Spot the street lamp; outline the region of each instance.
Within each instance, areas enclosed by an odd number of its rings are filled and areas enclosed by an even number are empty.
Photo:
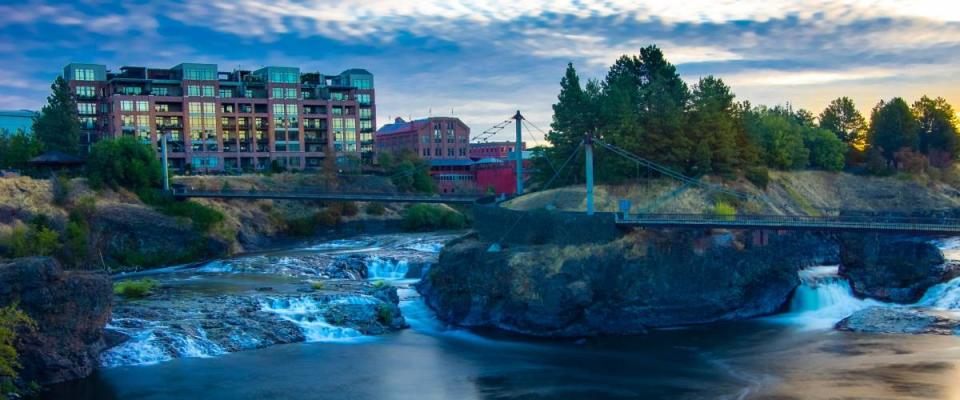
[[[167,145],[168,137],[172,135],[168,133],[161,135],[162,162],[163,186],[164,192],[169,192],[170,189],[169,184],[168,159],[168,154]]]

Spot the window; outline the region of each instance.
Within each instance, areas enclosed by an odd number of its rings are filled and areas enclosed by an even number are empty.
[[[169,92],[168,88],[162,87],[156,87],[151,89],[151,94],[157,96],[168,96]]]
[[[80,68],[74,70],[74,80],[83,81],[95,81],[94,69],[88,69]]]
[[[360,126],[361,130],[370,129],[372,129],[372,122],[368,120],[361,120],[360,122]]]
[[[454,156],[454,149],[452,148],[448,148],[447,151],[447,156],[451,157]]]
[[[371,89],[372,87],[372,80],[370,79],[352,79],[351,82],[353,86],[359,89]]]
[[[297,99],[297,89],[295,88],[286,88],[285,90],[286,98],[289,99]]]
[[[83,129],[91,129],[95,127],[96,122],[96,118],[94,117],[81,117],[79,118],[80,122],[80,127]]]
[[[436,156],[440,156],[442,155],[441,150],[440,148],[435,148],[434,151],[434,155]]]
[[[253,90],[247,89],[244,92],[244,97],[249,98],[253,98]]]
[[[282,99],[284,95],[283,92],[283,88],[275,87],[273,88],[272,89],[272,98],[278,99]]]
[[[203,113],[211,115],[215,114],[215,103],[209,103],[205,102],[204,104],[203,102]]]
[[[133,101],[121,101],[120,104],[121,111],[133,111]]]
[[[332,92],[334,93],[330,93],[331,100],[336,101],[342,101],[346,99],[346,97],[344,93],[338,92]]]
[[[202,87],[202,95],[205,97],[214,97],[214,87],[212,86],[206,86],[206,85]]]
[[[233,91],[229,89],[220,89],[219,92],[219,97],[222,98],[232,98],[233,96]]]
[[[215,80],[216,71],[213,71],[208,69],[184,68],[184,80]]]
[[[141,87],[133,86],[124,86],[120,88],[120,93],[126,95],[139,95],[143,92]]]
[[[370,119],[372,114],[371,109],[369,108],[360,108],[359,111],[359,117],[362,119]]]
[[[371,103],[371,99],[369,94],[358,94],[357,96],[357,100],[359,104],[369,104]]]
[[[96,97],[96,91],[94,87],[90,86],[80,86],[76,87],[76,97],[83,98],[92,98]]]
[[[187,88],[187,95],[190,96],[200,96],[200,86],[194,85],[189,85]]]
[[[122,127],[133,127],[135,124],[135,120],[134,116],[130,115],[121,115],[121,123]]]
[[[193,114],[197,114],[201,113],[202,109],[202,107],[201,103],[195,102],[190,102],[188,106],[189,113]]]
[[[92,103],[79,103],[77,104],[78,110],[78,114],[82,114],[87,115],[92,114],[96,114],[96,105]]]
[[[149,103],[146,101],[137,101],[136,104],[136,110],[139,112],[145,112],[149,111]]]

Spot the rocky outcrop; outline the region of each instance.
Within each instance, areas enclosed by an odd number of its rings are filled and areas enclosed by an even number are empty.
[[[856,312],[838,323],[836,328],[840,330],[869,333],[923,334],[954,335],[958,333],[958,327],[960,327],[960,321],[945,315],[939,315],[934,312],[898,307],[882,307],[878,306],[864,309]]]
[[[64,271],[53,258],[36,257],[15,260],[6,264],[0,264],[0,307],[15,303],[35,321],[38,328],[34,331],[23,330],[18,334],[17,346],[22,366],[21,377],[26,381],[35,381],[39,383],[54,383],[88,376],[98,364],[98,354],[105,347],[104,328],[110,316],[112,293],[111,282],[105,274],[87,271]]]
[[[418,286],[428,305],[446,322],[464,326],[487,326],[538,336],[572,336],[640,333],[651,327],[664,327],[745,318],[772,313],[781,308],[798,283],[797,268],[803,264],[813,242],[801,234],[774,235],[759,241],[765,245],[755,244],[754,232],[704,234],[700,231],[649,230],[634,233],[610,243],[561,246],[553,245],[516,245],[497,252],[487,252],[490,243],[473,236],[451,242],[441,253],[439,263],[431,268]]]
[[[841,262],[839,273],[850,280],[854,291],[857,295],[896,303],[913,303],[920,299],[925,291],[931,286],[955,277],[958,271],[955,265],[946,264],[941,251],[933,244],[918,238],[861,233],[840,235],[840,254]]]

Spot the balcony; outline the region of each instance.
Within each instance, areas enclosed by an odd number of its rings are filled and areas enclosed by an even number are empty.
[[[165,130],[180,129],[184,128],[182,123],[163,123],[161,124],[157,124],[156,127],[159,130]]]

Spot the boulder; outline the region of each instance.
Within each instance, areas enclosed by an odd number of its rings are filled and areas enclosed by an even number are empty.
[[[20,308],[36,322],[37,330],[19,332],[17,346],[23,368],[20,375],[26,381],[35,381],[42,384],[53,383],[85,377],[98,366],[98,355],[105,346],[104,328],[110,316],[112,300],[112,284],[106,274],[88,271],[64,271],[55,259],[44,257],[21,258],[0,265],[0,307],[17,302]]]
[[[956,276],[957,269],[951,264],[946,264],[942,253],[935,245],[923,239],[879,234],[842,234],[840,238],[840,274],[848,278],[851,282],[854,292],[859,296],[873,298],[884,301],[902,303],[913,303],[920,299],[925,291],[931,286]]]
[[[440,319],[453,324],[472,327],[487,326],[530,335],[556,337],[642,333],[649,328],[696,324],[753,317],[778,311],[798,284],[797,270],[805,261],[803,234],[773,235],[765,245],[754,244],[750,239],[752,232],[738,232],[722,241],[716,235],[732,235],[727,233],[706,234],[698,230],[650,230],[637,232],[606,244],[554,245],[512,245],[498,252],[487,252],[491,244],[478,237],[466,237],[450,243],[442,251],[438,262],[417,286],[428,305],[435,310]]]
[[[900,307],[891,307],[875,306],[858,311],[838,323],[836,327],[838,330],[869,333],[923,334],[929,334],[952,335],[956,334],[960,321],[947,316],[925,311]]]

